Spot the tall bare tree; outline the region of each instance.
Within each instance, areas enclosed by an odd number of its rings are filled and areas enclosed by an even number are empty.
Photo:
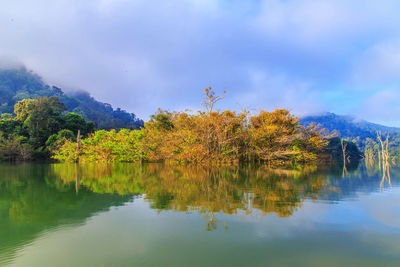
[[[386,139],[383,139],[380,131],[378,131],[377,134],[377,138],[380,144],[380,148],[378,152],[379,158],[379,165],[380,169],[382,172],[382,178],[380,186],[382,190],[385,180],[388,180],[389,185],[391,185],[390,166],[389,142],[389,134],[386,135]]]
[[[207,87],[209,88],[205,88],[204,93],[205,91],[206,98],[203,102],[203,104],[206,108],[208,113],[211,113],[216,102],[217,102],[225,97],[226,91],[225,89],[222,96],[220,96],[216,95],[214,91],[213,92],[212,87]]]
[[[341,144],[343,160],[343,171],[342,175],[343,177],[347,175],[347,173],[348,173],[346,164],[349,160],[349,158],[346,153],[347,143],[346,144],[342,138],[341,140]]]

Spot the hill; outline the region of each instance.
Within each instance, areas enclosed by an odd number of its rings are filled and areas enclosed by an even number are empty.
[[[383,133],[396,133],[400,132],[400,128],[384,126],[379,124],[372,123],[364,120],[359,120],[352,116],[347,116],[339,115],[332,113],[323,113],[325,114],[304,117],[299,120],[304,125],[308,125],[312,122],[318,124],[323,128],[327,129],[331,133],[336,133],[340,137],[349,139],[353,140],[358,138],[362,139],[371,138],[375,139],[377,131],[381,131]]]
[[[352,116],[337,115],[337,114],[327,112],[320,115],[308,116],[300,119],[300,123],[306,126],[311,123],[318,124],[322,128],[326,129],[328,133],[332,134],[336,133],[339,137],[347,139],[354,141],[360,145],[360,142],[367,139],[367,138],[376,139],[376,134],[379,130],[384,134],[390,133],[391,134],[400,134],[400,128],[386,126],[358,119]]]
[[[364,152],[366,148],[370,148],[377,152],[379,146],[377,142],[377,132],[381,131],[383,135],[390,134],[390,154],[400,161],[400,128],[386,126],[369,122],[364,120],[360,120],[350,116],[339,115],[332,113],[325,113],[323,114],[304,117],[300,119],[300,123],[306,126],[312,123],[318,124],[322,128],[326,129],[328,134],[336,134],[340,137],[352,141]]]
[[[69,112],[74,112],[83,116],[86,120],[93,121],[98,129],[129,128],[134,130],[143,126],[143,121],[137,118],[134,113],[129,113],[119,108],[115,109],[109,104],[100,102],[96,100],[87,93],[83,91],[71,93],[65,93],[59,88],[55,86],[50,86],[44,83],[41,77],[23,67],[12,69],[0,69],[0,114],[5,113],[13,113],[14,104],[20,100],[39,97],[46,97],[57,96],[64,104],[68,109]]]

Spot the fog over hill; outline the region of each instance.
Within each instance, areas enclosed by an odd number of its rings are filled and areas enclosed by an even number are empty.
[[[326,129],[328,134],[337,134],[339,137],[355,141],[360,148],[363,148],[367,139],[369,138],[375,140],[379,131],[384,135],[389,134],[393,136],[391,137],[396,137],[400,135],[400,128],[394,127],[390,127],[374,123],[369,122],[365,120],[360,119],[350,115],[339,115],[329,112],[320,114],[302,117],[300,120],[301,123],[306,126],[312,123],[319,125],[320,128]]]
[[[97,128],[101,129],[124,128],[138,128],[143,125],[143,121],[137,118],[134,113],[129,113],[119,108],[114,109],[110,104],[97,101],[88,93],[84,91],[77,91],[64,93],[62,89],[56,86],[51,86],[45,83],[40,76],[22,66],[6,64],[0,67],[0,113],[13,113],[15,103],[19,100],[40,97],[46,97],[57,96],[64,104],[67,108],[69,112],[74,112],[80,114],[87,120],[95,122]]]
[[[369,137],[371,134],[375,136],[377,131],[381,131],[383,133],[388,133],[399,132],[400,128],[394,127],[385,126],[380,124],[372,123],[355,117],[351,115],[340,115],[329,112],[319,114],[301,117],[300,122],[304,125],[308,125],[313,122],[330,131],[335,131],[339,136],[346,137],[353,137],[362,136]]]

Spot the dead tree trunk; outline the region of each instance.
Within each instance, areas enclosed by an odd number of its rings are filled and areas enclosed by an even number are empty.
[[[341,144],[343,160],[343,171],[342,176],[344,177],[347,173],[347,167],[346,165],[347,161],[347,157],[346,153],[347,143],[344,142],[342,138],[341,140]]]
[[[76,153],[77,155],[76,162],[79,162],[80,148],[81,139],[80,135],[80,131],[78,128],[77,137],[77,144]]]
[[[380,169],[382,172],[382,179],[380,187],[382,188],[384,184],[385,180],[388,180],[390,186],[391,184],[390,168],[389,141],[389,134],[387,134],[386,139],[384,142],[382,138],[381,132],[377,132],[377,137],[380,143],[380,149],[378,152],[380,161],[379,163]]]

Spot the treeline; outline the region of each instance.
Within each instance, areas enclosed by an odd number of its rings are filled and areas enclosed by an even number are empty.
[[[109,104],[97,101],[86,92],[82,91],[65,94],[59,87],[46,85],[43,81],[42,78],[32,72],[27,70],[23,67],[12,69],[0,69],[0,114],[9,113],[13,113],[15,104],[19,101],[25,99],[33,99],[39,97],[48,97],[57,96],[61,102],[65,105],[68,111],[76,113],[80,115],[85,119],[89,121],[93,121],[98,129],[118,129],[123,128],[134,129],[138,129],[143,126],[143,121],[136,117],[134,113],[129,113],[119,108],[115,109]]]
[[[213,93],[211,88],[207,88],[205,105],[207,111],[194,114],[182,112],[171,112],[159,110],[140,130],[126,130],[97,131],[84,140],[79,144],[72,140],[68,140],[58,149],[54,150],[54,158],[61,161],[100,161],[109,162],[122,161],[126,162],[141,161],[170,161],[184,163],[228,163],[249,161],[254,162],[267,162],[276,164],[310,162],[318,159],[318,154],[322,152],[327,143],[315,126],[303,127],[289,111],[282,109],[277,109],[273,112],[261,111],[258,115],[251,116],[248,112],[222,111],[214,111],[213,106],[220,98]]]
[[[94,122],[87,122],[81,115],[74,113],[63,114],[66,110],[66,106],[56,97],[54,96],[49,98],[45,97],[40,97],[33,99],[25,99],[17,102],[14,107],[14,115],[9,113],[2,113],[0,121],[0,160],[14,161],[19,160],[46,159],[50,157],[50,153],[58,148],[67,140],[74,141],[79,130],[81,136],[86,136],[90,133],[94,132],[95,126]]]

